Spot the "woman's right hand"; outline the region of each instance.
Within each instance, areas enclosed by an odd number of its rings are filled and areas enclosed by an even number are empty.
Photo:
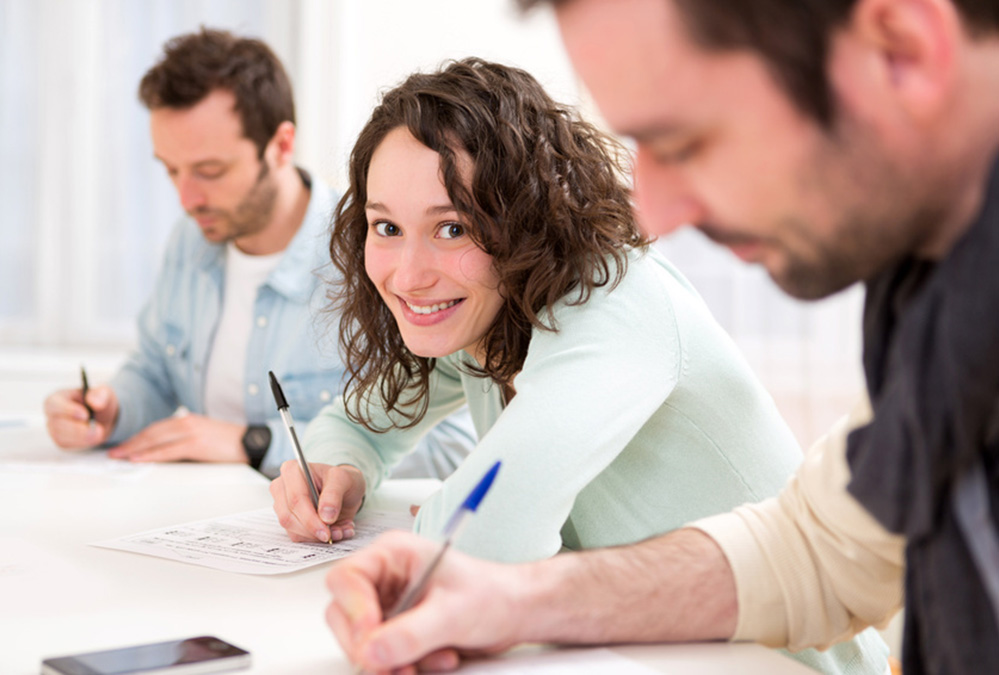
[[[310,469],[320,494],[318,515],[313,506],[308,485],[297,461],[290,460],[282,463],[280,476],[271,483],[270,490],[278,520],[293,541],[300,542],[322,541],[338,541],[354,536],[354,518],[363,501],[366,488],[366,482],[360,470],[350,465],[333,466],[326,464],[310,463]]]

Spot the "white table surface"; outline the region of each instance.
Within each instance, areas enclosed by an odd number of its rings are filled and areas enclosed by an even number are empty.
[[[44,657],[210,634],[252,651],[254,673],[330,674],[354,672],[325,623],[324,612],[329,597],[323,582],[327,565],[277,576],[241,575],[138,554],[93,547],[89,543],[181,523],[270,506],[267,479],[245,466],[190,464],[156,465],[140,475],[88,475],[5,470],[0,464],[0,674],[13,675],[37,673]],[[756,645],[694,644],[686,645],[616,647],[614,651],[668,673],[792,675],[811,672],[796,662]],[[373,507],[403,510],[434,492],[437,481],[390,481],[368,501]],[[0,460],[24,441],[25,429],[0,429]],[[44,439],[44,430],[36,429],[37,439]]]

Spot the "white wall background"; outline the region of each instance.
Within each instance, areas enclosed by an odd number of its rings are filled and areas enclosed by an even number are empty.
[[[509,0],[67,0],[0,0],[0,383],[43,373],[46,378],[74,383],[80,354],[121,354],[134,339],[133,319],[149,292],[167,232],[181,211],[162,167],[153,160],[145,111],[135,98],[137,83],[168,37],[206,25],[263,37],[283,60],[294,82],[299,119],[298,162],[342,189],[345,163],[354,137],[381,92],[414,70],[434,67],[444,59],[475,55],[523,67],[539,78],[556,98],[573,104],[584,100],[558,39],[554,20],[544,10],[522,18]],[[858,337],[861,296],[857,288],[825,302],[805,306],[783,297],[759,270],[747,268],[690,231],[660,243],[669,256],[694,283],[770,389],[801,441],[808,442],[842,411],[860,386]]]

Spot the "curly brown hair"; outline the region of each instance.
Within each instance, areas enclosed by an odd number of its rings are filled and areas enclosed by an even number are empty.
[[[343,276],[331,291],[332,309],[340,312],[339,339],[348,375],[346,386],[347,415],[376,432],[363,408],[374,401],[393,414],[397,427],[408,428],[422,420],[429,402],[429,377],[436,360],[415,355],[407,350],[392,314],[365,272],[367,176],[373,154],[390,130],[404,126],[419,142],[440,154],[441,177],[453,206],[468,220],[471,239],[491,257],[504,303],[483,338],[484,365],[470,368],[474,374],[508,385],[522,368],[534,329],[558,331],[549,312],[563,299],[572,304],[584,304],[594,288],[617,283],[626,270],[628,250],[648,246],[633,217],[629,185],[630,155],[622,145],[579,117],[572,108],[555,103],[531,75],[522,70],[473,58],[448,63],[435,73],[416,73],[385,94],[357,139],[349,161],[349,188],[337,206],[330,248],[331,259]],[[470,185],[463,182],[456,152],[468,152],[473,165]]]

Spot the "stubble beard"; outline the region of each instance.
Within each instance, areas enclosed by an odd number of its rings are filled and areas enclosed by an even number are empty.
[[[786,217],[779,226],[782,264],[779,269],[767,269],[771,277],[780,288],[793,297],[805,300],[822,299],[859,281],[868,281],[919,250],[941,221],[945,208],[926,186],[934,183],[926,179],[924,170],[892,154],[879,139],[875,130],[842,112],[835,129],[828,134],[828,143],[817,153],[799,185],[799,190],[816,192],[832,222],[821,235],[813,223],[801,217]]]
[[[262,232],[270,223],[275,207],[278,191],[276,181],[270,173],[266,160],[262,160],[257,179],[241,202],[232,210],[213,209],[197,210],[189,215],[200,215],[209,214],[218,219],[214,233],[204,232],[204,236],[211,241],[218,243],[226,243]]]

